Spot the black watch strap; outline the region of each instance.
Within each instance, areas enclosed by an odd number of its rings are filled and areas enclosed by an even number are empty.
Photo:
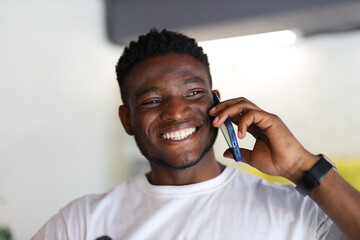
[[[323,177],[332,169],[330,168],[336,168],[334,164],[323,155],[321,154],[318,156],[321,156],[320,160],[308,171],[304,173],[304,175],[300,181],[297,185],[295,189],[299,192],[304,196],[307,196],[310,192],[312,190],[320,185],[320,182]]]

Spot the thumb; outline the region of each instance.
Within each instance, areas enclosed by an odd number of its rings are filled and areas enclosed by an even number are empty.
[[[252,151],[244,148],[240,148],[240,150],[242,157],[242,162],[246,163],[250,165],[251,165],[251,155]],[[228,148],[224,153],[223,155],[225,158],[229,158],[234,159],[233,152],[232,148]]]

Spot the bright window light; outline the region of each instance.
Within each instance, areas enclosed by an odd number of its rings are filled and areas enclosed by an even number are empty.
[[[213,47],[219,46],[231,46],[232,49],[245,50],[251,50],[260,49],[258,50],[268,49],[285,46],[291,45],[295,43],[297,38],[296,33],[291,30],[284,30],[280,31],[265,33],[237,37],[222,39],[201,42],[200,45],[206,48],[208,44]]]

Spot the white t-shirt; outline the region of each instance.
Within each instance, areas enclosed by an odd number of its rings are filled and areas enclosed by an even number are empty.
[[[181,186],[156,186],[149,183],[144,175],[140,175],[123,182],[106,194],[85,196],[72,202],[62,209],[40,229],[33,239],[89,239],[94,240],[103,236],[107,236],[111,239],[167,239],[207,239],[287,239],[346,239],[336,226],[309,197],[305,198],[298,194],[293,185],[271,184],[257,177],[239,170],[228,165],[220,175],[210,180],[194,184]]]

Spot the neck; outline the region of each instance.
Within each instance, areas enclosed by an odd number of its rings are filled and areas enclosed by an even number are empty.
[[[216,161],[213,149],[211,149],[198,163],[193,166],[183,169],[173,169],[163,166],[158,165],[150,162],[151,170],[146,176],[151,184],[156,185],[186,185],[200,182],[208,180],[218,176],[222,171],[226,167]]]

